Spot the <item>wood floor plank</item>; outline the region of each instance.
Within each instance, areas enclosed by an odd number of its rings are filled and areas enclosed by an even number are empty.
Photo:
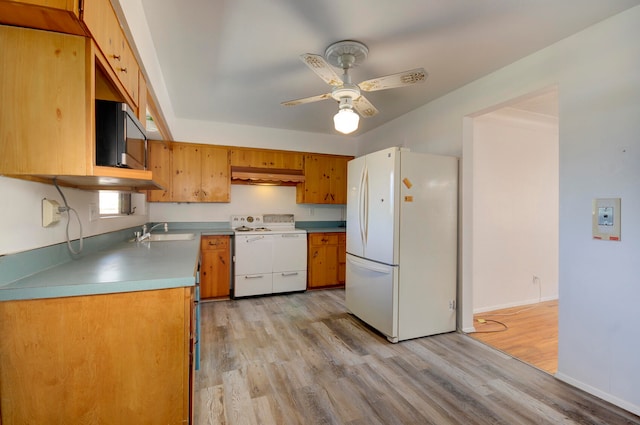
[[[552,376],[463,334],[450,333],[393,344],[346,311],[344,304],[344,290],[333,289],[259,298],[222,301],[202,304],[201,369],[196,373],[195,424],[307,425],[312,424],[384,425],[391,424],[477,425],[494,424],[545,424],[640,425],[639,417],[557,380]]]
[[[558,344],[558,300],[553,300],[526,306],[521,306],[474,314],[474,326],[477,332],[469,334],[474,338],[550,373],[554,374],[557,370]],[[479,320],[487,321],[481,324]]]

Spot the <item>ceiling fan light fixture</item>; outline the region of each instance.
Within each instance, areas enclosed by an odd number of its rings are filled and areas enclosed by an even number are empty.
[[[350,105],[345,107],[341,106],[338,112],[334,117],[334,125],[336,130],[344,134],[349,134],[357,130],[359,122],[359,115],[355,113]]]

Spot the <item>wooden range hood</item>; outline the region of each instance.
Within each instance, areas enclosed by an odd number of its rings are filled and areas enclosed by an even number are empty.
[[[269,168],[247,167],[231,166],[231,180],[232,184],[258,184],[271,185],[294,186],[305,181],[304,171],[300,170],[281,169]]]

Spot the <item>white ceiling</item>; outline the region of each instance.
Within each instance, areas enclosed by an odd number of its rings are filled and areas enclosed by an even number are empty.
[[[367,93],[367,97],[379,110],[378,116],[361,119],[357,136],[447,93],[617,13],[640,4],[640,0],[328,0],[192,0],[188,2],[173,0],[139,0],[143,7],[163,80],[171,109],[177,118],[232,123],[331,134],[338,134],[333,128],[332,116],[337,112],[337,103],[329,100],[292,107],[281,106],[280,102],[329,92],[330,88],[298,59],[301,53],[323,54],[328,45],[339,40],[352,39],[365,43],[369,49],[369,58],[351,73],[355,82],[423,66],[429,75],[426,84]],[[151,80],[155,90],[160,82]]]

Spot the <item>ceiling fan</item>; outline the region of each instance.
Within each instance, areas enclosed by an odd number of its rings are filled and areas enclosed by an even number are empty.
[[[423,67],[364,81],[358,84],[352,83],[349,73],[350,69],[360,64],[367,58],[368,48],[361,42],[350,40],[345,40],[331,44],[325,51],[324,57],[320,55],[307,53],[300,56],[301,60],[314,72],[328,84],[333,87],[332,92],[314,96],[282,102],[283,106],[294,106],[329,99],[333,99],[339,103],[339,111],[334,117],[335,129],[345,134],[349,134],[358,128],[359,114],[366,118],[376,115],[379,111],[360,93],[406,86],[423,82],[427,79],[427,74]],[[330,65],[343,69],[343,76],[339,76]],[[358,115],[352,110],[356,109]]]

